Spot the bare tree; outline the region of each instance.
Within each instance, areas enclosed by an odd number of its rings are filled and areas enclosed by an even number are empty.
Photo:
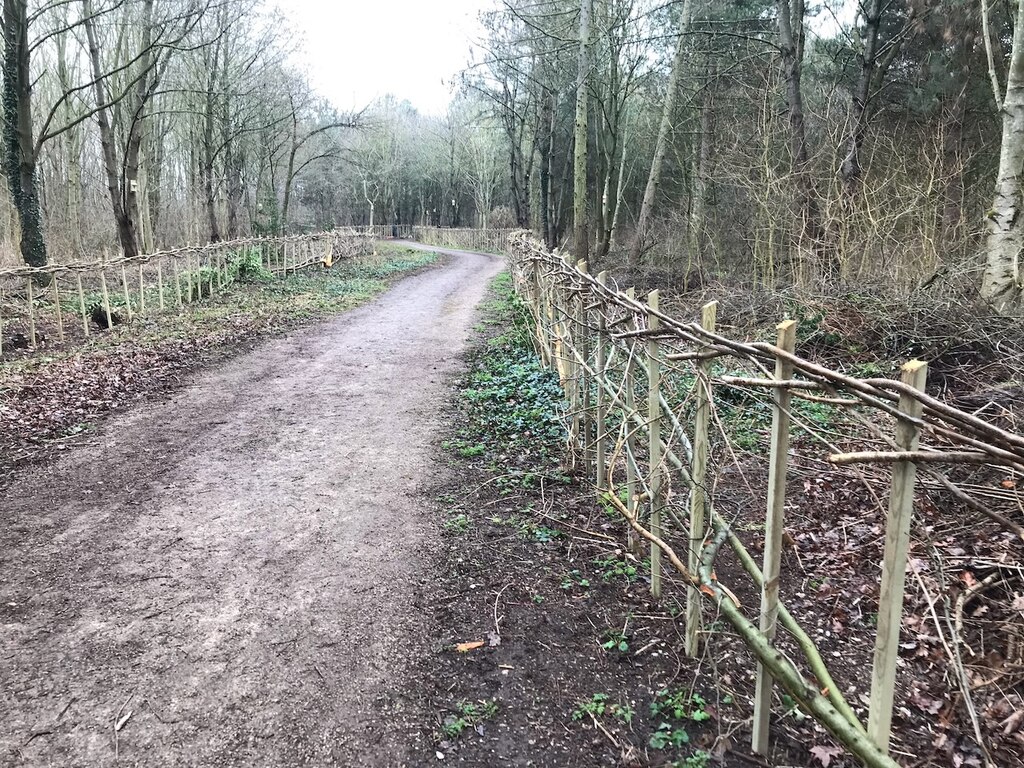
[[[692,18],[692,0],[684,0],[680,13],[677,32],[678,36],[661,115],[661,119],[655,145],[654,153],[647,179],[632,245],[629,252],[629,266],[635,269],[648,240],[650,223],[661,178],[662,168],[669,144],[679,84],[684,66],[687,36]]]

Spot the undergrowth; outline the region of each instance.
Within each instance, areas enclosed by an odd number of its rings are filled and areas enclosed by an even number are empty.
[[[528,314],[520,299],[514,294],[510,276],[505,272],[493,282],[482,308],[483,319],[477,329],[490,337],[476,352],[470,366],[470,372],[460,388],[460,405],[466,416],[455,438],[446,442],[444,447],[464,458],[478,457],[493,468],[503,467],[497,484],[505,491],[536,486],[542,478],[563,479],[559,466],[564,440],[564,397],[556,375],[542,367],[533,349]]]

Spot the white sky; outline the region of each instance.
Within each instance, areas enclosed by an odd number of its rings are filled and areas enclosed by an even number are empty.
[[[480,11],[493,5],[493,0],[277,0],[277,5],[299,35],[295,61],[306,69],[316,90],[342,110],[364,107],[376,97],[389,93],[408,100],[423,113],[442,114],[451,97],[451,81],[468,63],[472,40],[480,37],[477,18]]]

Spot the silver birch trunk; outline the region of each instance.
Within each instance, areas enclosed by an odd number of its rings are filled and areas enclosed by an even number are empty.
[[[993,204],[986,215],[985,264],[980,293],[998,312],[1005,314],[1020,308],[1022,293],[1020,270],[1020,256],[1024,243],[1024,217],[1022,213],[1022,175],[1024,171],[1024,0],[1018,0],[1010,63],[1002,107],[1003,124],[1000,157]]]
[[[642,202],[634,239],[629,254],[629,265],[632,269],[637,267],[648,238],[648,233],[664,160],[667,151],[679,82],[681,75],[686,47],[686,36],[689,29],[692,13],[692,0],[684,0],[679,19],[677,32],[679,37],[670,75],[652,162]]]

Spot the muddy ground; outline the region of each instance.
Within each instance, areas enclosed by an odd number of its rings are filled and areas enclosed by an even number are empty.
[[[327,322],[260,345],[214,370],[205,371],[164,401],[146,404],[106,422],[88,443],[64,452],[58,460],[24,469],[3,496],[0,517],[0,765],[401,765],[424,741],[421,718],[399,696],[409,660],[421,657],[427,616],[419,605],[431,578],[429,553],[438,543],[422,498],[443,471],[432,446],[446,389],[486,284],[502,265],[499,258],[459,253],[443,267],[409,278],[371,304]]]

